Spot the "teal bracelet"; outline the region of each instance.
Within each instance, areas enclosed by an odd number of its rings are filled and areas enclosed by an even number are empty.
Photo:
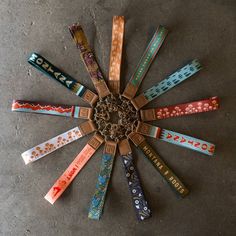
[[[133,99],[132,98],[132,103],[135,107],[138,110],[145,105],[159,96],[192,76],[202,69],[202,68],[199,62],[195,59],[190,62],[170,75],[165,79],[160,82],[156,85],[150,88],[138,96]]]
[[[97,184],[96,185],[96,189],[91,201],[90,207],[89,209],[88,218],[92,219],[99,220],[102,214],[107,190],[110,179],[113,166],[114,159],[116,151],[116,143],[112,141],[107,141],[105,144],[104,152],[102,156],[102,159],[100,171],[98,178]]]
[[[46,59],[40,55],[36,53],[32,53],[29,58],[28,62],[37,69],[39,70],[47,76],[57,81],[80,97],[92,105],[95,103],[98,98],[98,96],[88,89],[83,85],[77,82],[77,81],[67,74],[63,72],[58,68],[51,63]]]

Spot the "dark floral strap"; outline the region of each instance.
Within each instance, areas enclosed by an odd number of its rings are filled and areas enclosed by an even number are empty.
[[[128,183],[129,188],[131,193],[132,199],[136,213],[137,216],[140,221],[144,220],[150,217],[151,216],[151,212],[145,199],[143,192],[138,175],[138,174],[133,163],[133,160],[132,153],[130,153],[126,155],[121,155],[122,161],[124,165],[125,173]]]

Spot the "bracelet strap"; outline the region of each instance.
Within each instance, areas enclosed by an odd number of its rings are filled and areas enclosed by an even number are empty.
[[[185,197],[189,192],[189,191],[180,180],[173,172],[164,162],[161,158],[147,142],[143,136],[137,133],[134,132],[129,135],[129,137],[134,144],[143,152],[145,156],[153,165],[162,176],[176,193],[178,193],[181,197]]]
[[[213,111],[217,110],[219,107],[219,98],[217,97],[213,97],[206,99],[187,103],[183,104],[178,104],[170,106],[163,107],[151,109],[140,110],[141,117],[143,121],[150,121],[175,117],[194,114],[196,113],[200,113],[204,112]]]
[[[13,100],[12,105],[12,111],[19,112],[26,112],[42,114],[53,115],[69,117],[85,119],[91,119],[92,117],[92,108],[78,106],[60,105],[48,104],[40,102],[36,102],[21,100]]]
[[[26,165],[27,164],[28,164],[42,158],[43,157],[70,143],[92,132],[96,130],[96,128],[93,122],[91,121],[87,121],[79,125],[79,127],[76,127],[61,134],[38,145],[28,150],[21,154],[22,157]]]
[[[127,85],[122,95],[128,99],[132,99],[135,95],[137,92],[140,85],[152,63],[156,55],[164,41],[167,35],[168,31],[167,29],[160,25],[154,34],[149,44],[143,54],[140,60],[138,65],[135,70],[135,71]]]
[[[108,85],[110,89],[113,94],[119,94],[120,92],[120,75],[121,71],[122,53],[123,46],[124,30],[124,16],[114,16],[113,18],[112,37],[111,48],[110,57],[109,76]]]
[[[158,127],[146,123],[140,122],[139,121],[136,130],[136,132],[148,136],[168,142],[183,147],[188,148],[192,150],[200,152],[204,154],[212,156],[214,154],[215,146],[214,144],[189,136],[179,133],[165,129],[162,129]]]
[[[138,110],[145,105],[159,96],[192,76],[196,73],[202,68],[199,62],[195,59],[190,62],[183,67],[177,70],[177,71],[173,73],[156,85],[155,85],[136,97],[131,101],[134,106]]]
[[[59,178],[51,188],[47,194],[46,193],[45,199],[52,204],[58,199],[70,184],[85,165],[100,146],[103,142],[103,138],[99,135],[95,134],[88,142],[82,150],[76,157],[73,161],[65,171]]]
[[[89,210],[88,216],[90,219],[94,219],[99,220],[102,214],[105,201],[106,194],[108,186],[111,176],[115,154],[116,154],[116,148],[117,144],[115,142],[111,141],[106,141],[103,154],[102,156],[102,160],[99,174],[95,192],[92,198],[92,199]]]
[[[212,156],[214,153],[215,149],[215,145],[206,141],[202,140],[189,136],[179,133],[171,131],[166,129],[162,129],[160,137],[160,141],[161,140],[187,148],[191,149],[192,150],[200,152],[207,155]]]
[[[97,101],[98,97],[97,95],[83,85],[77,82],[77,81],[67,74],[63,72],[58,68],[51,63],[46,59],[40,55],[36,53],[32,53],[28,60],[29,63],[36,68],[42,72],[47,76],[57,81],[80,97],[85,101],[92,105]]]
[[[125,174],[128,184],[132,199],[133,204],[138,220],[144,220],[150,217],[151,215],[151,211],[146,200],[145,199],[144,193],[140,182],[137,170],[134,165],[133,160],[132,151],[128,140],[126,139],[125,139],[119,142],[119,148],[120,156],[122,160],[125,172]]]
[[[99,97],[103,98],[104,97],[110,94],[110,92],[107,86],[101,71],[96,60],[94,55],[89,45],[86,37],[81,25],[77,24],[73,24],[69,29],[72,36],[75,42],[77,47],[80,51],[80,55],[84,63],[93,83],[98,93]]]

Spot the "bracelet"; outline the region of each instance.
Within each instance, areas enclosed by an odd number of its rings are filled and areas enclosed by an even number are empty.
[[[199,62],[195,59],[190,62],[183,67],[179,69],[175,72],[170,75],[165,79],[160,82],[156,85],[150,88],[136,97],[131,101],[134,106],[138,110],[145,105],[162,94],[189,78],[202,69],[202,68]]]
[[[90,219],[94,219],[99,220],[102,214],[107,190],[110,179],[113,166],[114,159],[116,152],[116,146],[117,146],[116,142],[110,141],[106,141],[102,157],[102,160],[99,174],[95,192],[92,198],[89,210],[88,216]]]
[[[180,180],[173,172],[164,162],[161,158],[147,142],[143,136],[137,133],[134,132],[129,135],[129,137],[134,144],[143,152],[145,156],[152,164],[167,182],[176,193],[178,193],[181,197],[185,197],[189,192],[189,191]]]
[[[19,112],[26,112],[43,114],[52,115],[62,116],[69,117],[85,119],[91,119],[92,117],[92,108],[78,106],[60,105],[56,105],[48,104],[40,102],[36,102],[21,100],[13,100],[12,105],[12,111]]]
[[[42,72],[47,76],[57,81],[80,97],[85,101],[92,105],[97,101],[98,97],[97,95],[83,85],[77,82],[77,81],[67,74],[63,72],[58,68],[52,64],[46,59],[40,55],[36,53],[32,53],[29,58],[28,61],[34,67]]]
[[[99,97],[103,98],[104,97],[110,94],[110,92],[107,86],[101,71],[96,60],[94,55],[89,45],[86,37],[81,25],[77,24],[73,24],[69,29],[78,49],[80,49],[80,54],[83,61],[85,65],[93,83],[98,93]]]
[[[88,142],[82,150],[76,157],[73,161],[65,171],[59,178],[51,188],[48,192],[44,198],[49,202],[52,204],[59,198],[73,180],[85,165],[100,146],[103,142],[103,138],[99,135],[95,134]]]
[[[38,145],[28,150],[21,154],[22,157],[26,165],[27,164],[28,164],[42,158],[43,157],[66,145],[90,133],[96,130],[96,128],[93,122],[91,121],[87,121],[79,125],[79,127],[76,127],[61,134]]]
[[[150,121],[175,117],[194,114],[196,113],[200,113],[204,112],[213,111],[217,110],[219,107],[219,98],[217,97],[213,97],[206,99],[187,103],[183,104],[177,104],[175,105],[151,109],[140,110],[140,114],[143,121]]]
[[[179,133],[165,129],[162,129],[158,127],[146,123],[140,122],[139,122],[136,129],[136,132],[148,136],[168,142],[183,147],[188,148],[192,150],[200,152],[204,154],[212,156],[214,154],[215,146],[214,144],[205,141],[189,136]]]
[[[142,221],[150,217],[151,215],[151,211],[145,198],[144,194],[139,178],[137,170],[134,165],[133,160],[132,152],[128,139],[124,139],[119,142],[119,147],[120,157],[121,157],[125,172],[125,174],[132,199],[133,204],[138,220]]]
[[[120,92],[120,75],[121,71],[122,53],[123,46],[124,30],[124,17],[122,16],[114,16],[113,18],[112,37],[111,48],[110,57],[109,76],[108,85],[110,89],[113,94],[119,94]]]
[[[139,63],[135,70],[135,71],[127,85],[122,95],[128,99],[132,99],[135,95],[140,85],[152,63],[156,55],[164,41],[167,35],[168,31],[167,29],[160,25],[154,34],[151,40],[143,54]]]

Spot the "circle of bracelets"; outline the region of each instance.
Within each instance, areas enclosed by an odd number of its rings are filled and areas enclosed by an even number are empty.
[[[138,110],[137,112],[130,101],[120,95],[118,96],[110,95],[106,97],[101,99],[97,103],[94,108],[94,112],[93,119],[97,127],[97,131],[103,136],[105,140],[112,140],[116,142],[122,139],[127,137],[131,132],[135,130],[139,119]],[[118,121],[116,123],[111,119],[115,117]]]

